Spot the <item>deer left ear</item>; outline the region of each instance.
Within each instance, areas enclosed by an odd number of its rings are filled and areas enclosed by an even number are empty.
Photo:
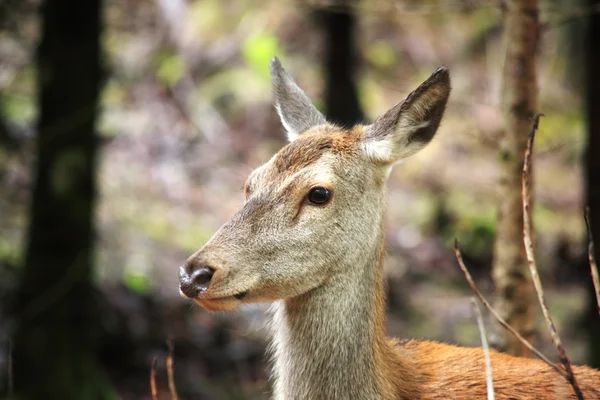
[[[366,156],[376,162],[393,163],[415,154],[431,141],[439,126],[450,94],[451,88],[449,72],[445,67],[441,67],[435,72],[403,101],[395,106],[380,117],[372,124],[366,127],[362,144],[362,148]]]
[[[287,73],[279,61],[276,57],[271,60],[271,73],[273,84],[274,100],[275,106],[282,122],[286,130],[289,141],[292,141],[305,131],[313,127],[327,123],[325,117],[320,113],[307,96]]]

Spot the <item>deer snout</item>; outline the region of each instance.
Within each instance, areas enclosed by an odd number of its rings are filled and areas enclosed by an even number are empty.
[[[180,267],[179,273],[180,287],[181,293],[186,297],[192,299],[198,297],[198,295],[207,289],[213,276],[215,271],[212,267],[205,265],[195,268],[188,264]]]

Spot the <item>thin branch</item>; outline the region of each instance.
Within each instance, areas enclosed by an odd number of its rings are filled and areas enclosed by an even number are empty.
[[[588,233],[588,238],[589,242],[588,249],[588,255],[591,273],[592,279],[594,285],[598,309],[600,315],[600,279],[599,275],[598,268],[595,257],[595,247],[592,234],[592,229],[589,215],[590,210],[588,205],[585,210],[584,217]]]
[[[480,333],[484,356],[486,371],[487,395],[488,400],[495,400],[492,372],[490,352],[483,320],[479,306],[475,297],[471,297],[471,301],[474,312],[477,322]]]
[[[168,338],[167,341],[167,345],[169,349],[169,354],[168,354],[166,362],[168,378],[168,384],[172,400],[178,400],[178,396],[174,379],[174,373],[173,368],[174,364],[173,355],[174,350],[172,338]]]
[[[552,341],[556,347],[559,355],[559,358],[565,369],[567,375],[566,378],[571,385],[578,399],[583,400],[583,395],[573,374],[571,363],[563,346],[546,304],[543,288],[538,272],[531,236],[530,196],[530,177],[532,152],[535,133],[538,128],[540,118],[543,114],[536,114],[534,117],[534,122],[528,137],[522,176],[523,221],[524,225],[523,231],[524,241],[528,264],[541,308],[549,330],[551,335]]]
[[[455,255],[469,285],[479,300],[501,325],[517,338],[524,345],[534,354],[543,361],[558,372],[561,375],[566,378],[567,376],[565,372],[561,368],[551,361],[545,356],[528,341],[523,337],[498,314],[496,310],[492,307],[477,288],[473,279],[466,267],[459,249],[457,240],[455,239],[454,247]]]
[[[157,391],[156,378],[156,374],[157,358],[156,355],[153,359],[151,366],[150,377],[150,383],[152,400],[157,400]]]
[[[13,353],[12,343],[10,340],[8,343],[7,365],[8,371],[7,369],[8,388],[7,392],[8,396],[8,399],[12,399],[14,394],[14,388],[13,365],[13,358],[12,351]]]

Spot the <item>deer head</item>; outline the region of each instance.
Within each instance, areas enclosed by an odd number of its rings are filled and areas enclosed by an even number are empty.
[[[392,166],[399,161],[416,153],[432,139],[441,121],[450,92],[450,78],[447,70],[442,67],[437,70],[402,102],[392,108],[370,125],[360,125],[347,129],[330,124],[285,71],[276,57],[271,63],[275,105],[290,142],[266,163],[252,172],[245,185],[245,203],[239,212],[216,232],[214,236],[180,268],[180,291],[185,297],[193,299],[205,308],[213,310],[228,310],[247,302],[268,302],[296,297],[335,280],[350,276],[358,280],[364,273],[364,259],[377,250],[382,234],[382,223],[385,201],[385,182]]]

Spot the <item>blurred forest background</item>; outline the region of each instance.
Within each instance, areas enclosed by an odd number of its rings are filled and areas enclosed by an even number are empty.
[[[18,398],[97,398],[150,399],[149,377],[152,360],[157,359],[157,384],[161,398],[169,398],[165,366],[168,338],[174,342],[175,383],[182,399],[266,399],[269,392],[266,356],[265,305],[248,306],[231,313],[209,313],[178,297],[178,269],[243,203],[242,189],[246,176],[285,144],[285,135],[272,105],[269,60],[275,55],[330,119],[346,124],[371,120],[398,102],[442,64],[449,66],[454,88],[440,132],[427,149],[395,168],[389,180],[386,271],[391,335],[479,346],[479,335],[469,300],[472,294],[454,259],[451,242],[458,237],[469,268],[492,301],[496,295],[492,268],[499,203],[500,143],[503,132],[501,82],[507,49],[512,45],[504,36],[505,3],[501,1],[457,0],[294,1],[290,0],[4,0],[0,2],[0,398],[15,392]],[[543,0],[539,4],[539,45],[533,54],[537,65],[538,111],[544,113],[536,140],[535,181],[535,220],[538,260],[552,313],[573,361],[600,367],[600,322],[592,299],[583,208],[590,203],[596,233],[600,226],[600,1]],[[555,355],[535,304],[536,343],[547,355]],[[502,347],[501,331],[490,322],[491,341]]]

